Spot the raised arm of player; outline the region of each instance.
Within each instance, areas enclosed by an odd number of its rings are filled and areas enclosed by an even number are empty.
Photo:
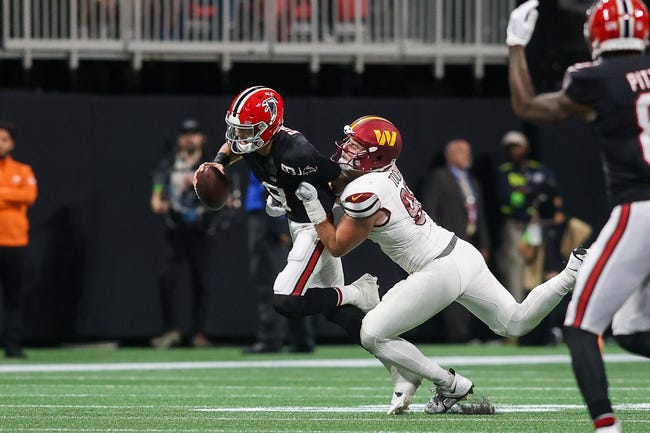
[[[516,115],[527,120],[538,123],[554,123],[562,121],[574,116],[580,117],[588,121],[595,120],[596,112],[589,107],[574,102],[562,90],[555,92],[536,94],[527,64],[524,46],[516,45],[509,47],[509,84],[512,108]]]
[[[596,112],[589,107],[574,102],[562,90],[555,92],[536,94],[530,74],[525,52],[525,48],[533,34],[537,18],[537,0],[528,0],[512,11],[508,22],[506,43],[509,48],[509,86],[513,111],[521,118],[538,123],[552,123],[559,122],[573,116],[577,116],[589,121],[595,120]]]

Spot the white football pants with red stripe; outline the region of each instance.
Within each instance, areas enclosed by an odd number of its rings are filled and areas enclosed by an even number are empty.
[[[342,287],[344,283],[344,277],[341,259],[332,256],[319,239],[313,224],[309,223],[297,223],[289,220],[289,228],[293,243],[293,246],[287,257],[287,266],[277,275],[273,289],[275,294],[302,296],[309,287]]]
[[[579,271],[573,295],[568,308],[564,324],[582,329],[599,335],[603,333],[611,323],[615,335],[631,333],[650,330],[650,303],[648,299],[650,287],[650,201],[642,201],[619,205],[613,208],[609,219],[590,248],[587,256]]]

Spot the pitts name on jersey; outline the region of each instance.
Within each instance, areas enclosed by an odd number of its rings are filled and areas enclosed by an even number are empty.
[[[633,92],[644,91],[650,89],[650,69],[645,69],[641,70],[626,73],[626,78]]]

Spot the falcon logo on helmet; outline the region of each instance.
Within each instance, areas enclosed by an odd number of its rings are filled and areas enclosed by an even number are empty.
[[[254,86],[243,91],[234,98],[226,114],[225,120],[227,127],[225,138],[230,143],[232,152],[238,154],[251,153],[268,144],[283,124],[284,108],[283,101],[279,93],[270,88],[262,86]]]
[[[650,26],[647,6],[640,0],[598,0],[587,12],[587,19],[584,25],[584,34],[591,51],[592,57],[595,61],[603,52],[612,51],[644,51],[648,42]]]
[[[389,169],[395,162],[401,152],[402,144],[401,134],[395,125],[386,119],[378,116],[364,116],[344,127],[345,138],[335,142],[338,150],[331,156],[331,160],[341,165],[342,169],[362,171],[383,171]]]
[[[265,108],[270,114],[271,115],[270,122],[272,124],[274,123],[277,117],[278,107],[278,101],[274,97],[270,97],[262,102],[262,104]]]

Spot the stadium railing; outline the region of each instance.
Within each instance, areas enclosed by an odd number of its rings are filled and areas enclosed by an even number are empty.
[[[162,60],[177,61],[216,61],[226,71],[236,62],[299,62],[309,64],[312,71],[317,73],[322,63],[352,63],[357,72],[362,72],[366,64],[431,64],[437,77],[443,77],[445,63],[473,64],[475,76],[482,77],[486,63],[506,64],[505,31],[509,12],[514,6],[515,0],[1,0],[2,23],[0,57],[22,59],[24,66],[30,69],[33,59],[68,59],[71,68],[76,68],[81,60],[103,59],[130,60],[137,70],[144,61]]]

